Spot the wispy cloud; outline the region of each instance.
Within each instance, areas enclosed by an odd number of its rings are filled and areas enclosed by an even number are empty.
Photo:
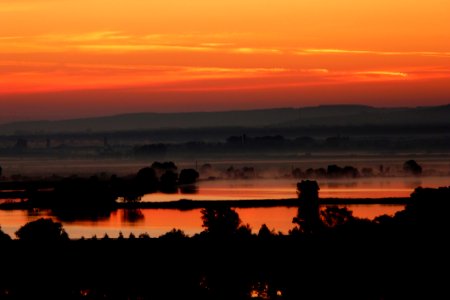
[[[328,55],[326,54],[333,55],[331,54],[340,55],[338,54],[347,55],[369,55],[392,56],[425,56],[446,57],[450,57],[450,52],[423,51],[387,51],[365,50],[339,49],[327,48],[312,48],[310,49],[303,49],[295,51],[295,54],[300,55]]]
[[[79,45],[74,47],[81,50],[90,51],[114,51],[121,52],[144,51],[179,51],[200,52],[213,51],[213,49],[206,47],[193,46],[177,45],[160,45],[138,44],[92,44],[88,45]]]
[[[254,54],[281,54],[283,50],[269,48],[251,47],[239,45],[229,42],[225,39],[220,39],[213,35],[206,35],[206,36],[190,34],[183,35],[179,34],[148,34],[136,35],[114,30],[105,30],[103,31],[97,31],[81,33],[61,34],[56,33],[26,36],[0,36],[0,52],[15,53],[40,52],[47,52],[51,53],[72,51],[95,52],[118,52],[123,53],[140,51],[155,52],[170,52],[174,51],[181,52],[215,52],[227,54],[241,54],[245,55]]]
[[[235,48],[231,49],[231,52],[235,53],[248,54],[280,54],[283,52],[282,51],[278,49],[262,48],[255,48],[245,47],[241,47],[239,48]]]
[[[103,41],[120,40],[127,40],[133,38],[133,36],[124,34],[120,31],[97,31],[93,32],[89,32],[80,34],[50,34],[37,36],[37,38],[46,41],[56,41],[60,43],[63,42],[74,42],[72,43],[81,42]]]
[[[379,76],[387,76],[402,77],[404,78],[408,76],[408,74],[403,72],[384,71],[365,71],[361,72],[355,72],[355,74],[360,75]]]

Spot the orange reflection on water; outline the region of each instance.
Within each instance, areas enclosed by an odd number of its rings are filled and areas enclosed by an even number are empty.
[[[95,235],[100,238],[106,234],[110,237],[117,237],[120,231],[126,237],[131,233],[137,235],[147,233],[152,237],[157,237],[175,228],[180,229],[190,236],[203,231],[200,209],[184,211],[172,209],[145,209],[132,211],[124,209],[119,209],[103,220],[79,220],[72,222],[61,222],[71,238],[79,238],[83,236],[89,238]],[[243,224],[249,224],[255,234],[263,223],[272,229],[286,233],[294,227],[292,221],[297,213],[297,207],[273,207],[271,208],[237,208],[236,210]],[[49,217],[57,221],[61,221],[49,211],[44,211],[34,214],[30,214],[26,211],[19,210],[9,211],[0,210],[0,224],[4,232],[15,238],[14,234],[22,225],[42,217]],[[401,205],[347,205],[355,217],[372,219],[377,216],[384,214],[393,215],[405,207]]]
[[[414,190],[410,188],[334,188],[324,188],[320,190],[320,197],[323,198],[378,198],[405,197],[409,197]]]
[[[200,187],[198,193],[194,194],[180,194],[182,193],[169,194],[157,193],[144,195],[141,201],[148,202],[158,202],[175,201],[180,199],[201,200],[247,200],[270,199],[289,199],[297,197],[296,187],[268,187],[254,186],[250,187],[229,188],[225,187]],[[320,198],[378,198],[401,197],[409,197],[414,190],[410,188],[320,188]]]
[[[152,237],[157,237],[169,231],[174,228],[181,229],[187,234],[192,235],[201,231],[202,227],[200,209],[184,211],[172,209],[152,209],[132,210],[134,214],[139,214],[139,219],[129,218],[130,210],[124,209],[120,209],[111,213],[110,217],[104,220],[92,221],[78,221],[71,223],[64,223],[64,226],[71,237],[80,237],[82,236],[89,237],[93,235],[102,236],[106,232],[111,237],[118,236],[119,232],[126,236],[132,233],[136,235],[147,233]]]
[[[280,231],[286,233],[295,226],[292,222],[297,213],[297,208],[293,207],[274,207],[272,208],[237,208],[236,211],[239,215],[241,219],[243,224],[249,224],[255,234],[259,231],[261,225],[266,224],[270,230],[274,229],[276,232]]]
[[[296,207],[275,207],[271,208],[240,208],[236,209],[244,225],[248,223],[251,227],[254,233],[257,233],[261,226],[261,225],[266,224],[270,230],[274,229],[276,232],[280,231],[286,234],[295,225],[291,222],[296,215],[298,210]],[[397,212],[404,209],[404,205],[346,205],[347,208],[353,212],[354,217],[371,219],[384,214],[392,216]]]
[[[253,180],[222,180],[202,181],[198,183],[197,193],[191,194],[184,194],[180,193],[170,194],[166,194],[158,193],[145,195],[142,200],[145,202],[157,202],[172,201],[181,199],[200,200],[243,200],[266,199],[288,199],[297,197],[296,186],[298,180],[292,179],[255,179]],[[324,179],[319,182],[321,198],[379,198],[402,197],[409,197],[416,187],[421,186],[432,187],[447,186],[449,177],[423,177],[419,178],[405,177],[393,177],[383,178],[365,178],[338,180],[340,179]]]

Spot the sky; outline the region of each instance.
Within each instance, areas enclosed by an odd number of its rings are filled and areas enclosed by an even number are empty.
[[[148,111],[157,112],[208,111],[280,107],[299,107],[329,104],[362,104],[382,107],[450,104],[450,1],[443,0],[156,0],[0,0],[0,123],[19,120],[58,119]]]

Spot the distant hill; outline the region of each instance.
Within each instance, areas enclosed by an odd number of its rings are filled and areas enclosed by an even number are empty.
[[[377,125],[383,126],[396,125],[433,125],[450,124],[450,105],[429,107],[403,108],[376,108],[368,106],[336,106],[327,106],[309,107],[298,109],[299,117],[295,120],[277,123],[281,127],[314,126],[354,126]]]
[[[354,126],[377,125],[431,125],[450,124],[450,105],[430,107],[404,108],[378,108],[360,105],[334,105],[332,106],[320,106],[300,108],[288,108],[215,112],[169,113],[140,113],[91,118],[51,121],[33,121],[8,123],[0,125],[0,134],[29,133],[95,132],[101,132],[185,128],[243,127],[293,127],[316,126]]]

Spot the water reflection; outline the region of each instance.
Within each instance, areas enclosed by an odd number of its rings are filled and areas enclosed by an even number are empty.
[[[296,184],[298,181],[294,179],[278,179],[274,180],[264,179],[252,179],[248,180],[218,180],[200,181],[196,187],[180,188],[179,193],[171,194],[156,193],[152,194],[147,194],[142,197],[142,201],[147,202],[158,202],[178,200],[182,198],[187,198],[193,200],[226,200],[279,199],[296,198]],[[337,197],[346,198],[374,198],[397,197],[409,197],[415,188],[419,186],[434,187],[447,186],[450,179],[450,177],[424,177],[418,178],[404,177],[363,178],[348,180],[349,179],[341,180],[337,179],[331,180],[324,179],[319,182],[321,187],[320,194],[320,198],[333,198]]]
[[[179,189],[181,194],[197,194],[199,193],[199,189],[198,185],[183,185],[179,187]]]
[[[108,209],[104,209],[94,208],[91,209],[85,208],[78,209],[74,208],[69,209],[52,209],[52,215],[56,217],[59,221],[64,222],[76,222],[85,220],[95,222],[109,219],[111,214],[112,210]]]
[[[145,216],[142,211],[141,209],[123,209],[123,220],[126,224],[126,222],[130,223],[143,222],[145,221]]]
[[[175,228],[181,229],[187,234],[191,236],[202,231],[202,225],[200,209],[189,210],[185,211],[172,209],[143,209],[138,210],[120,209],[110,212],[109,216],[94,220],[89,218],[73,220],[62,219],[51,210],[39,210],[35,211],[17,210],[10,211],[0,210],[0,223],[2,230],[14,238],[14,233],[22,226],[28,222],[36,220],[42,217],[50,217],[56,221],[60,221],[71,238],[90,237],[94,235],[100,237],[107,233],[109,237],[113,238],[118,236],[121,231],[125,237],[132,233],[138,236],[147,232],[151,237],[157,237]],[[241,208],[235,209],[244,224],[248,223],[255,234],[261,227],[265,223],[269,229],[286,233],[295,226],[291,221],[297,213],[297,207],[273,207],[271,208]],[[355,217],[372,219],[383,214],[393,215],[405,207],[401,205],[345,205],[348,209],[352,210]]]

